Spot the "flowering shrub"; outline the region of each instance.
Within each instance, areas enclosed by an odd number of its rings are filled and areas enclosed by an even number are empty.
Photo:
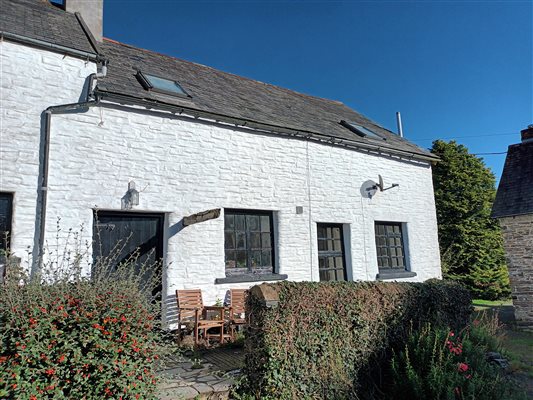
[[[526,397],[497,367],[487,362],[484,355],[488,351],[500,350],[493,331],[488,327],[495,322],[483,323],[489,321],[476,321],[476,325],[470,326],[458,334],[448,329],[434,327],[427,325],[418,331],[413,331],[406,343],[404,349],[393,356],[391,363],[391,373],[390,382],[385,382],[383,386],[389,389],[386,398],[399,400],[434,399],[464,400],[468,399],[485,400],[502,400],[525,399]],[[488,347],[488,343],[497,347]]]
[[[154,368],[160,353],[160,335],[156,329],[158,305],[153,303],[140,291],[138,279],[132,276],[126,265],[101,279],[89,280],[70,275],[52,281],[48,278],[29,280],[24,275],[11,272],[9,281],[0,290],[0,398],[13,398],[27,400],[51,398],[58,399],[143,399],[152,398],[156,383]]]

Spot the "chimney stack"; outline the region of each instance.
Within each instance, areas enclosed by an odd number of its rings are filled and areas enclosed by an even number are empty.
[[[64,0],[65,8],[66,11],[72,13],[80,13],[85,23],[94,37],[98,42],[102,42],[103,32],[103,0]]]
[[[533,124],[531,124],[525,129],[521,131],[521,137],[522,143],[531,142],[533,142]]]

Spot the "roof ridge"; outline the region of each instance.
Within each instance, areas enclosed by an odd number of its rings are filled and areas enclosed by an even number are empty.
[[[303,97],[315,100],[325,101],[339,105],[347,106],[341,101],[326,98],[303,93],[277,85],[242,76],[234,73],[221,70],[210,66],[180,58],[170,55],[151,50],[128,44],[112,39],[104,37],[104,41],[131,48],[134,49],[143,51],[165,57],[187,63],[192,64],[221,73],[233,76],[239,79],[243,79],[284,91]]]

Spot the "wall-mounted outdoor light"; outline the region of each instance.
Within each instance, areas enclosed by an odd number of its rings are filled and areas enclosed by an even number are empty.
[[[124,196],[122,197],[121,208],[124,210],[129,210],[133,208],[133,206],[135,206],[139,205],[139,193],[136,189],[134,181],[130,181],[128,184],[128,190]]]

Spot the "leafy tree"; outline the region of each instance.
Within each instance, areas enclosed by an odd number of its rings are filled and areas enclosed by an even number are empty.
[[[498,222],[490,217],[491,210],[495,195],[495,177],[489,168],[485,166],[483,159],[470,154],[465,146],[458,144],[454,141],[448,142],[438,140],[433,142],[431,151],[442,159],[433,169],[433,178],[443,272],[445,277],[461,281],[471,289],[476,296],[487,299],[495,299],[509,296],[510,292],[508,275],[503,247],[503,240]]]

